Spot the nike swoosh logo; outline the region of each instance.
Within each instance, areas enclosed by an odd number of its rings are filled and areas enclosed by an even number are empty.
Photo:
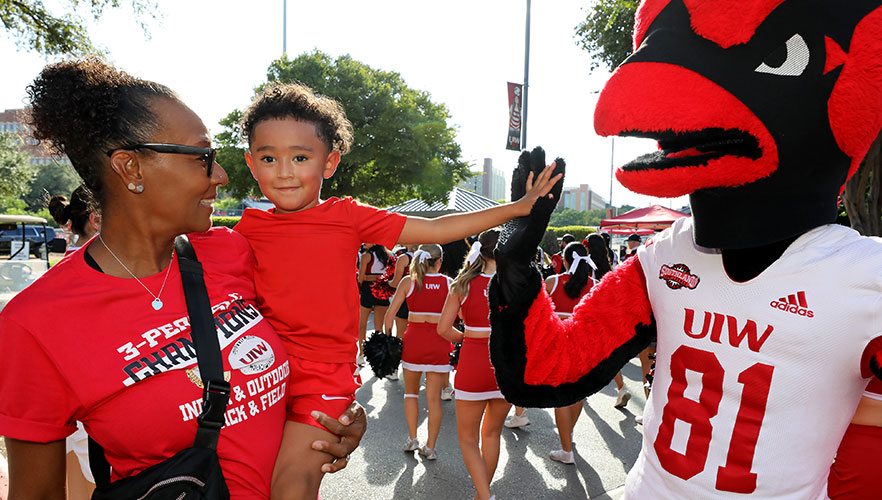
[[[347,397],[340,397],[328,396],[324,394],[321,395],[321,396],[323,400],[343,400],[350,399]]]

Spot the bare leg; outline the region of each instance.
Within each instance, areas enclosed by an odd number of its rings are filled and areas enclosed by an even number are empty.
[[[489,478],[487,472],[487,467],[480,450],[480,426],[486,404],[486,401],[468,401],[457,399],[455,402],[456,406],[457,434],[462,457],[477,492],[476,498],[480,500],[486,500],[490,498]]]
[[[521,416],[524,414],[525,410],[525,408],[523,407],[515,406],[515,415]]]
[[[373,324],[373,330],[382,330],[384,325],[384,318],[388,308],[387,306],[375,306],[373,310],[374,311]]]
[[[572,451],[572,433],[579,415],[582,405],[581,400],[580,402],[570,406],[558,408],[554,410],[555,416],[555,420],[557,427],[562,450],[569,452]],[[573,410],[575,408],[575,416]]]
[[[411,371],[407,369],[403,369],[404,374],[405,390],[404,408],[410,438],[416,438],[418,424],[419,406],[418,397],[422,372]]]
[[[426,386],[428,413],[428,438],[425,445],[429,448],[435,448],[437,438],[440,432],[443,414],[441,399],[441,389],[448,373],[426,372]]]
[[[363,344],[365,339],[366,333],[367,324],[371,311],[371,309],[359,306],[359,330],[358,351],[359,355],[363,355]]]
[[[273,473],[271,487],[271,498],[275,500],[279,499],[290,500],[313,500],[317,498],[321,482],[324,474],[320,469],[323,464],[332,462],[334,458],[331,454],[311,449],[311,443],[316,440],[323,440],[331,442],[338,442],[338,437],[328,431],[309,425],[297,422],[288,421],[285,425],[282,441]]]
[[[623,378],[621,372],[619,372],[614,376],[614,381],[617,387],[617,389],[621,389],[624,387]]]
[[[512,405],[503,399],[491,399],[488,403],[486,409],[481,430],[481,446],[483,459],[486,465],[487,470],[488,484],[491,483],[497,467],[500,449],[500,442],[501,430],[506,417]]]

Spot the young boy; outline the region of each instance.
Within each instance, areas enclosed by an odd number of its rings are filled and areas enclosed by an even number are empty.
[[[529,213],[535,199],[546,195],[562,175],[551,176],[554,164],[540,173],[522,200],[478,212],[450,215],[435,219],[402,216],[345,198],[320,199],[322,180],[331,177],[352,142],[352,128],[340,104],[299,84],[276,84],[259,93],[242,117],[241,129],[250,146],[245,158],[264,195],[276,206],[272,211],[247,210],[235,228],[250,241],[257,263],[255,276],[260,308],[286,345],[291,369],[288,397],[288,417],[271,487],[273,498],[315,500],[322,478],[321,465],[334,460],[332,456],[309,447],[316,440],[334,441],[338,439],[309,415],[316,407],[335,419],[348,407],[361,383],[356,362],[358,330],[358,296],[355,262],[360,243],[368,241],[391,248],[395,244],[444,243],[474,234]]]

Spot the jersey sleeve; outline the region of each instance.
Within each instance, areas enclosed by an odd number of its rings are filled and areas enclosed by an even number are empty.
[[[401,214],[391,212],[352,200],[348,199],[354,227],[362,242],[380,244],[388,248],[392,248],[398,240],[405,224],[407,217]]]
[[[76,431],[74,413],[79,405],[71,388],[44,348],[31,333],[9,316],[0,314],[0,352],[5,353],[4,360],[0,365],[0,435],[20,440],[45,443],[62,439]]]
[[[624,364],[648,345],[654,333],[654,323],[643,274],[638,258],[629,260],[614,272],[608,273],[577,305],[571,318],[560,320],[537,272],[529,290],[523,292],[535,298],[526,307],[500,303],[498,280],[494,278],[490,288],[490,316],[492,328],[490,345],[491,357],[499,386],[507,400],[521,406],[557,407],[569,405],[605,387]]]

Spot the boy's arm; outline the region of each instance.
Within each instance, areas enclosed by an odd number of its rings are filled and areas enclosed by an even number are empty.
[[[415,244],[434,243],[441,244],[471,236],[504,223],[515,218],[528,215],[537,199],[548,195],[552,188],[562,177],[563,166],[553,163],[543,169],[535,178],[531,170],[526,185],[527,191],[524,196],[516,201],[475,212],[448,215],[432,219],[417,217],[408,217],[397,243],[406,244]]]

